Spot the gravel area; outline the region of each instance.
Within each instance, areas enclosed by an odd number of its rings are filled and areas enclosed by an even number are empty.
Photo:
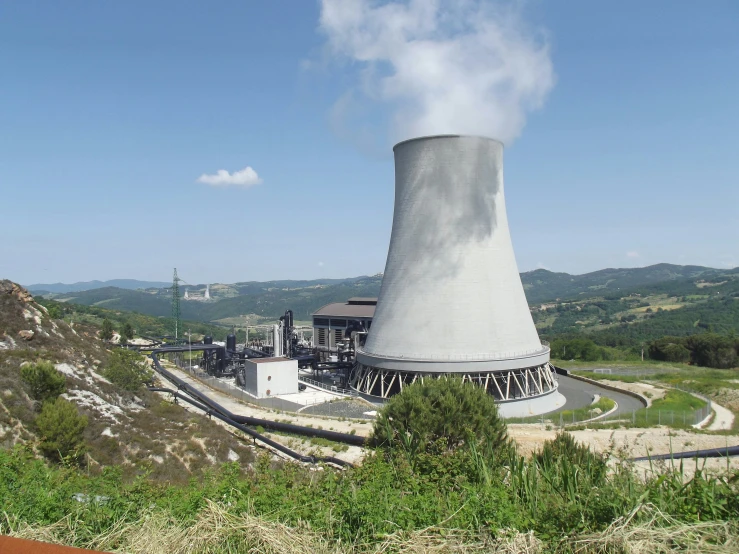
[[[300,414],[307,414],[334,417],[336,418],[341,417],[356,419],[374,419],[374,415],[368,415],[367,412],[371,412],[377,409],[365,402],[351,399],[347,399],[310,406],[300,410]]]

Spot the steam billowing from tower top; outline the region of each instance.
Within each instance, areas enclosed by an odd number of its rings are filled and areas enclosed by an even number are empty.
[[[377,2],[369,0],[322,0],[320,28],[327,37],[330,51],[334,56],[359,64],[361,69],[354,88],[346,93],[335,105],[334,116],[346,117],[360,95],[364,103],[368,100],[391,104],[393,111],[393,139],[400,140],[418,136],[449,133],[493,136],[507,143],[516,138],[524,126],[527,112],[541,107],[555,80],[547,42],[524,24],[516,9],[478,0],[410,0],[406,2]]]

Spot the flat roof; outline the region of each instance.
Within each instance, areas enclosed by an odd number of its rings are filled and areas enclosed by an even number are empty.
[[[347,303],[351,305],[352,304],[360,304],[377,305],[378,297],[353,297],[348,299]]]
[[[291,359],[284,357],[270,357],[268,358],[248,358],[248,361],[255,363],[264,363],[279,362],[292,361]]]
[[[349,318],[373,318],[376,307],[376,303],[372,304],[369,303],[355,304],[346,303],[335,303],[327,304],[312,314],[313,316]]]

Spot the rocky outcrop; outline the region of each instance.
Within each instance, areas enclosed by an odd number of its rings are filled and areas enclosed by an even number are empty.
[[[6,280],[0,280],[0,294],[8,294],[13,296],[24,303],[33,302],[33,296],[23,287],[9,280],[5,279]]]
[[[34,331],[30,330],[21,330],[18,332],[18,336],[23,339],[27,341],[28,341],[32,340],[35,334]]]

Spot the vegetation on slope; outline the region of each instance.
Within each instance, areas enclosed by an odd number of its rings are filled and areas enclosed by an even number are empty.
[[[690,477],[680,466],[639,475],[624,459],[609,467],[606,456],[593,453],[562,433],[528,460],[508,448],[494,448],[494,435],[458,442],[465,431],[455,425],[439,438],[441,443],[457,445],[451,449],[412,449],[408,446],[419,441],[390,441],[366,458],[361,466],[344,471],[333,470],[313,471],[293,463],[275,464],[265,455],[243,476],[238,464],[227,464],[185,485],[157,486],[144,477],[128,483],[112,468],[99,476],[47,465],[21,449],[0,452],[0,500],[6,513],[0,531],[47,538],[80,546],[140,552],[248,552],[257,547],[273,552],[372,552],[392,550],[487,551],[527,548],[526,552],[580,552],[621,553],[636,546],[660,552],[694,551],[733,552],[738,542],[734,523],[739,515],[739,488],[736,474],[709,475],[699,468]],[[440,396],[458,389],[459,383],[440,381]],[[415,425],[397,431],[411,435],[430,431]],[[401,393],[419,399],[419,386],[413,385]]]

